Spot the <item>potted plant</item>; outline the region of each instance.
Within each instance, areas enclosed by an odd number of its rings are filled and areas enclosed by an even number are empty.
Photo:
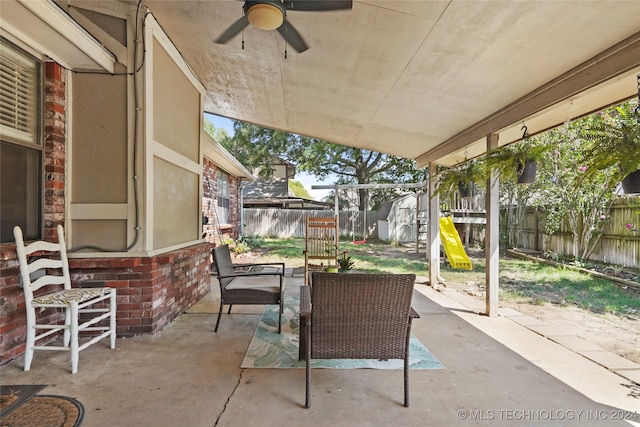
[[[338,261],[339,267],[338,272],[344,273],[347,272],[352,269],[355,264],[351,257],[346,255],[346,252],[344,252],[342,258],[339,258]]]
[[[588,176],[598,171],[611,168],[617,179],[622,182],[625,193],[640,193],[640,112],[637,101],[630,101],[592,115],[589,119],[588,125],[583,127],[578,134],[585,145],[585,175]]]
[[[461,197],[469,197],[473,183],[483,186],[486,181],[487,177],[484,161],[473,159],[454,166],[439,173],[437,177],[437,185],[436,194],[444,195],[458,192]]]
[[[530,140],[526,133],[526,126],[522,140],[516,143],[489,150],[484,158],[486,170],[490,171],[494,170],[498,172],[501,180],[511,180],[521,184],[525,184],[534,182],[536,174],[537,162],[547,150],[546,146],[540,142]]]

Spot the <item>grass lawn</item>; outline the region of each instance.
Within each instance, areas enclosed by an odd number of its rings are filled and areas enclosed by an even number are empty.
[[[619,315],[640,315],[640,292],[629,289],[624,289],[607,280],[596,278],[582,273],[531,261],[501,255],[499,284],[502,298],[532,304],[552,304],[562,306],[576,306],[598,313],[609,313]],[[413,273],[419,276],[429,276],[424,253],[416,254],[412,248],[374,242],[358,245],[348,242],[341,242],[340,251],[346,250],[355,262],[355,270],[366,272]],[[291,267],[304,266],[304,239],[264,239],[261,248],[264,252],[262,258],[274,261],[281,260]],[[455,270],[443,265],[441,269],[441,276],[450,283],[483,285],[485,281],[485,267],[483,255],[477,253],[472,257],[473,271]]]

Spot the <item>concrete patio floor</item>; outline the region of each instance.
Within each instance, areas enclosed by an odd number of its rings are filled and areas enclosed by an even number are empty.
[[[158,335],[117,340],[117,348],[109,351],[107,339],[80,353],[79,373],[71,375],[69,354],[59,352],[36,352],[31,370],[23,373],[23,358],[19,358],[0,368],[1,384],[47,384],[40,393],[75,397],[85,406],[83,427],[146,426],[288,426],[298,424],[317,426],[567,426],[640,425],[640,386],[572,349],[526,327],[512,310],[496,318],[479,315],[453,292],[438,292],[427,286],[416,284],[413,305],[422,317],[414,322],[413,332],[446,367],[442,370],[416,370],[410,372],[411,408],[402,407],[402,371],[316,369],[312,371],[312,408],[304,409],[304,369],[241,369],[240,365],[264,307],[235,307],[231,315],[223,314],[219,332],[213,333],[219,298],[217,281],[212,278],[212,292]],[[297,293],[302,277],[287,277],[287,293]]]

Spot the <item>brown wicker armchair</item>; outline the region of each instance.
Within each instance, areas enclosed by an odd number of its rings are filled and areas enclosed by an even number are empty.
[[[215,265],[221,293],[220,306],[215,328],[215,332],[217,332],[224,303],[229,305],[228,313],[230,313],[233,304],[247,305],[254,304],[260,305],[275,304],[280,305],[279,316],[278,333],[281,333],[281,328],[283,308],[284,278],[284,263],[267,263],[233,264],[231,259],[228,245],[221,245],[213,249]]]
[[[331,359],[344,358],[367,359],[404,359],[404,406],[409,407],[409,347],[412,319],[419,317],[411,307],[415,278],[414,274],[336,274],[312,272],[311,286],[301,286],[300,313],[300,359],[306,360],[306,408],[310,408],[310,359]]]

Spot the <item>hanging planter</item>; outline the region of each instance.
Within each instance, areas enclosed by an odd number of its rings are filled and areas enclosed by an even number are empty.
[[[467,198],[471,196],[471,187],[472,183],[468,182],[459,182],[458,185],[458,192],[462,198]]]
[[[640,169],[627,175],[621,182],[623,190],[625,194],[635,194],[640,193]]]
[[[626,102],[601,112],[594,116],[593,122],[588,128],[584,128],[579,135],[586,145],[585,158],[585,177],[589,177],[599,171],[610,169],[622,183],[623,189],[627,194],[640,193],[638,181],[640,166],[640,73],[637,77],[638,81],[638,100]]]
[[[456,190],[463,198],[471,196],[472,189],[474,185],[481,185],[487,180],[485,169],[483,163],[476,160],[468,160],[463,163],[450,168],[439,173],[437,178],[438,185],[436,193],[444,196],[453,194]]]
[[[547,149],[544,144],[535,141],[529,140],[527,132],[527,127],[523,125],[522,130],[524,130],[521,141],[510,145],[504,146],[490,150],[486,156],[487,169],[496,171],[499,175],[501,180],[515,182],[519,184],[529,184],[535,181],[537,169],[537,161],[542,158]]]
[[[537,168],[537,164],[535,160],[527,160],[523,168],[522,163],[518,163],[517,174],[517,184],[529,184],[534,182],[535,180]]]

